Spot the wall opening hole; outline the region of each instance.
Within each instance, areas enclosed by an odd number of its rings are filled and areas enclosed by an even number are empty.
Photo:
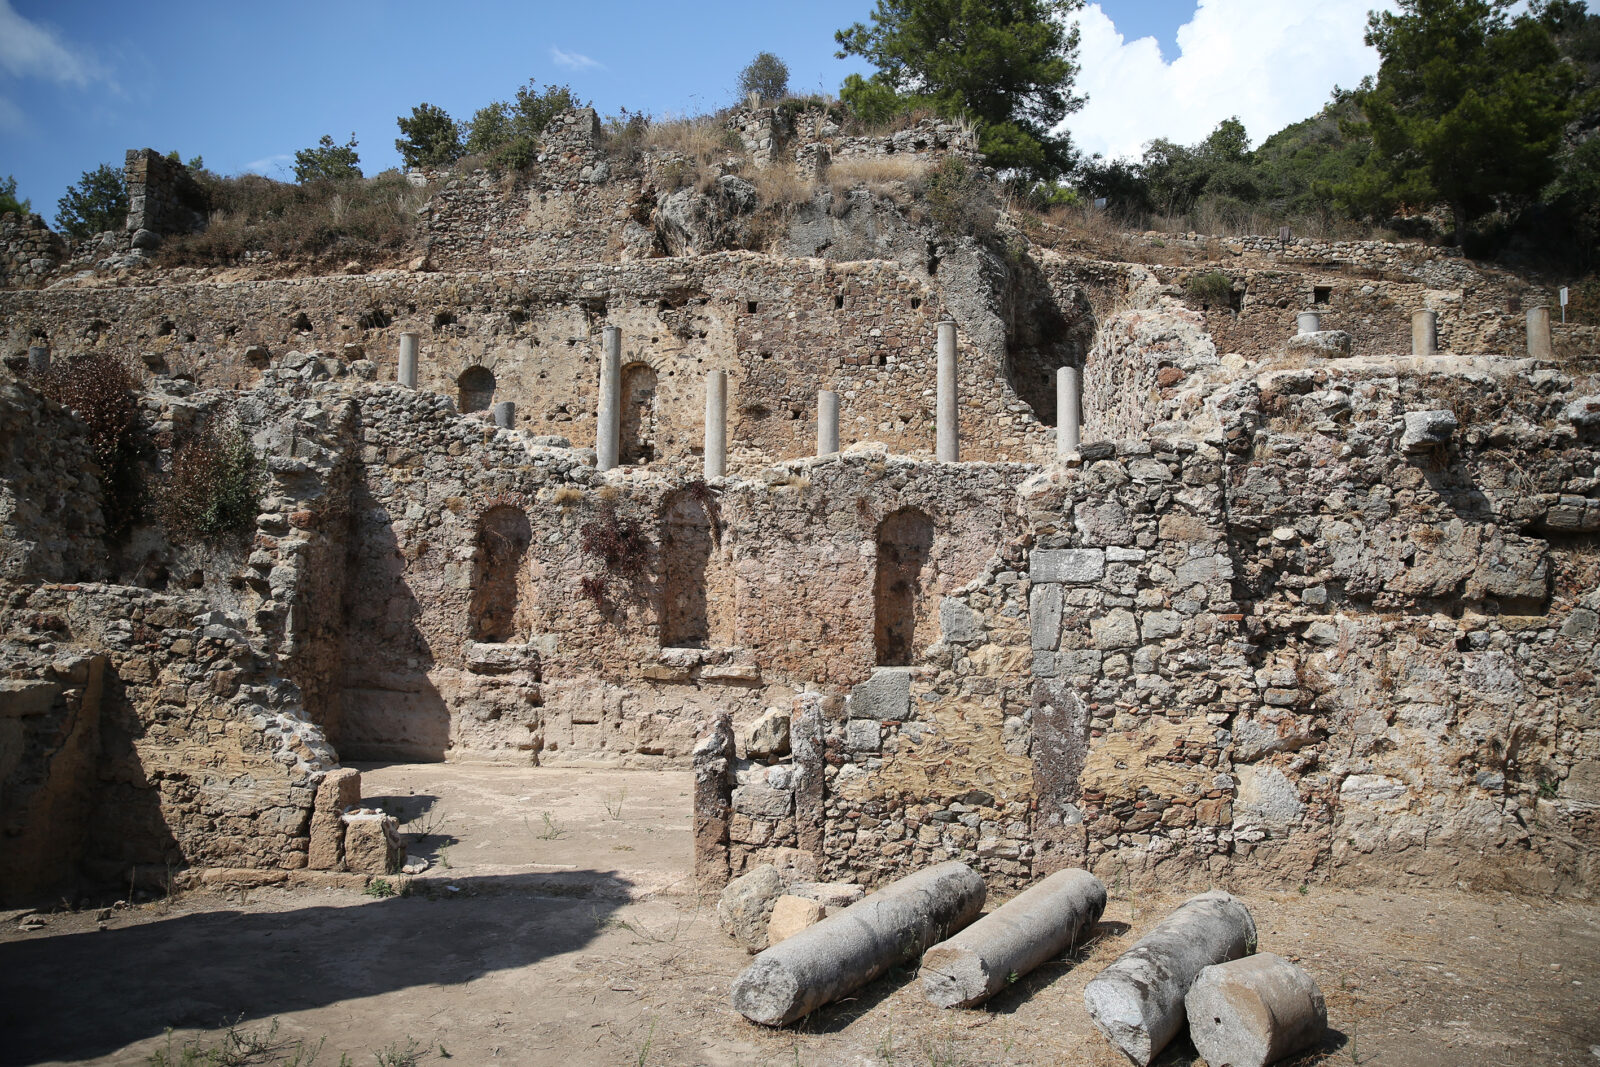
[[[910,666],[919,645],[930,643],[918,639],[918,620],[926,587],[932,583],[929,568],[932,553],[933,527],[931,519],[919,509],[909,508],[891,513],[878,526],[875,590],[875,645],[877,666]]]
[[[646,363],[632,363],[623,368],[621,381],[622,407],[621,411],[620,458],[623,464],[635,465],[648,463],[655,458],[654,440],[657,428],[657,390],[658,380],[656,371]]]
[[[1328,304],[1331,299],[1332,288],[1327,286],[1313,286],[1313,304]]]
[[[518,609],[521,569],[532,535],[528,517],[521,509],[507,505],[499,505],[489,509],[480,520],[474,555],[473,592],[469,610],[472,639],[483,642],[504,643],[514,639],[518,631]]]
[[[491,406],[496,385],[495,377],[491,371],[479,365],[475,365],[466,369],[458,378],[458,410],[463,413],[485,410]]]

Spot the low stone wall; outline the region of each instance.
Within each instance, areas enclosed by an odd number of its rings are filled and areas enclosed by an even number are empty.
[[[0,289],[37,287],[57,270],[69,254],[67,242],[60,236],[51,231],[39,215],[0,214]]]

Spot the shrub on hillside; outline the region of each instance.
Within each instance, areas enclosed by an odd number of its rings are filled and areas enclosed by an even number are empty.
[[[212,542],[242,539],[254,529],[264,475],[261,461],[233,413],[225,410],[212,418],[204,427],[175,445],[168,474],[158,483],[154,495],[155,511],[172,538],[196,538]]]

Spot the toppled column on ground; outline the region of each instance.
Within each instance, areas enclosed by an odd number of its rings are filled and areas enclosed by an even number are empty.
[[[774,1027],[787,1024],[873,980],[894,965],[913,959],[929,946],[971,922],[981,911],[987,890],[981,877],[961,862],[949,861],[920,871],[892,883],[842,911],[766,950],[732,983],[730,1004],[754,1022]]]
[[[1102,915],[1108,895],[1102,881],[1082,869],[1064,869],[1047,877],[964,930],[924,953],[920,971],[925,995],[937,1006],[948,1008],[976,1006],[1018,978],[1069,948]]]
[[[1184,998],[1199,973],[1206,967],[1251,954],[1256,946],[1256,928],[1247,908],[1226,892],[1210,892],[1189,899],[1089,983],[1084,996],[1089,1013],[1102,1033],[1140,1067],[1145,1067],[1182,1029],[1186,1021]]]
[[[1321,1042],[1327,1024],[1325,1000],[1314,979],[1299,966],[1273,953],[1261,953],[1203,969],[1184,999],[1192,1041],[1208,1063],[1244,1067],[1263,1067]]]

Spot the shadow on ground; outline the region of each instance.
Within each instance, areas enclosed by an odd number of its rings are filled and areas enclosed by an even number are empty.
[[[99,1057],[172,1028],[215,1028],[239,1019],[279,1015],[416,986],[464,984],[491,972],[517,968],[585,947],[625,901],[626,893],[578,897],[533,896],[517,878],[479,877],[452,881],[458,889],[340,906],[312,906],[272,912],[217,911],[189,914],[104,931],[43,936],[0,945],[0,1065]],[[605,871],[571,872],[613,885],[621,881]]]

